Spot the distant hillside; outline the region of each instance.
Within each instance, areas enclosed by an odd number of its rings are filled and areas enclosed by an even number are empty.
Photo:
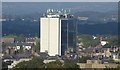
[[[114,15],[116,18],[118,14],[116,11],[108,12],[102,12],[92,11],[88,11],[80,12],[82,11],[78,11],[74,13],[74,16],[78,17],[76,16],[84,17],[88,17],[89,19],[87,20],[91,21],[95,21],[98,22],[103,21],[104,18],[110,18]]]
[[[78,33],[81,34],[94,34],[92,35],[96,34],[94,35],[99,34],[104,34],[117,35],[118,31],[118,24],[115,22],[109,22],[105,24],[92,24],[94,25],[86,24],[78,24]]]
[[[18,20],[16,21],[3,22],[2,28],[3,32],[3,34],[15,34],[20,35],[18,34],[23,34],[27,36],[31,35],[32,36],[36,36],[34,35],[39,36],[39,25],[40,27],[39,22],[22,21]],[[80,24],[79,22],[77,29],[78,27],[78,33],[81,34],[109,34],[114,35],[112,34],[117,34],[118,31],[118,27],[117,23],[113,22],[108,22],[110,23],[102,24],[92,24],[94,25],[86,24]]]
[[[22,21],[16,20],[18,21],[11,21],[3,22],[2,27],[3,34],[15,34],[20,35],[18,34],[23,34],[27,36],[29,35],[33,36],[37,35],[35,36],[39,36],[39,22],[34,22],[26,21]]]
[[[118,7],[118,3],[116,2],[56,2],[58,3],[54,2],[3,2],[2,5],[2,12],[3,14],[12,15],[22,15],[36,13],[42,13],[46,12],[46,10],[50,8],[55,9],[69,9],[72,11],[70,12],[83,11],[91,11],[104,12],[117,11]]]

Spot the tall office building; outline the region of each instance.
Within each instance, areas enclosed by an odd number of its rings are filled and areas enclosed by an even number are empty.
[[[70,13],[65,10],[59,11],[58,10],[56,11],[52,9],[53,10],[48,9],[50,10],[47,10],[47,12],[44,16],[40,18],[40,52],[47,52],[50,56],[61,55],[59,56],[64,55],[65,51],[69,48],[75,49],[76,45],[76,27],[75,18],[74,20],[73,15],[69,14]]]

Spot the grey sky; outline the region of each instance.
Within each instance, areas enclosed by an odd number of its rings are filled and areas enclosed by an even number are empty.
[[[120,1],[120,0],[2,0],[2,2],[116,2]]]

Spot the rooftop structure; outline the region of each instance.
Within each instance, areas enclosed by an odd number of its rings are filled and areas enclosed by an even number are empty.
[[[75,21],[73,17],[73,15],[72,15],[68,12],[66,11],[68,10],[61,11],[50,9],[52,10],[49,9],[48,11],[47,9],[47,13],[43,15],[44,16],[40,18],[40,52],[47,52],[50,56],[61,55],[59,56],[63,55],[68,48],[68,47],[73,48],[75,48],[76,42],[76,25]]]
[[[60,10],[48,9],[46,14],[43,14],[43,17],[54,18],[73,18],[73,15],[70,14],[70,10],[63,10],[63,8],[60,12]]]

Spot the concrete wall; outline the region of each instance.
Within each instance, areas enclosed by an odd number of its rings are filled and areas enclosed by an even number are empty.
[[[48,51],[49,53],[48,49],[49,43],[49,39],[48,41],[49,37],[48,34],[49,36],[49,19],[45,18],[41,18],[40,21],[41,19],[40,26],[40,40],[41,38],[40,43],[41,41],[40,46],[40,52],[43,52]]]
[[[42,62],[46,63],[53,62],[57,60],[52,59],[54,60],[45,60]],[[59,61],[62,63],[64,63],[64,61],[62,60]]]

